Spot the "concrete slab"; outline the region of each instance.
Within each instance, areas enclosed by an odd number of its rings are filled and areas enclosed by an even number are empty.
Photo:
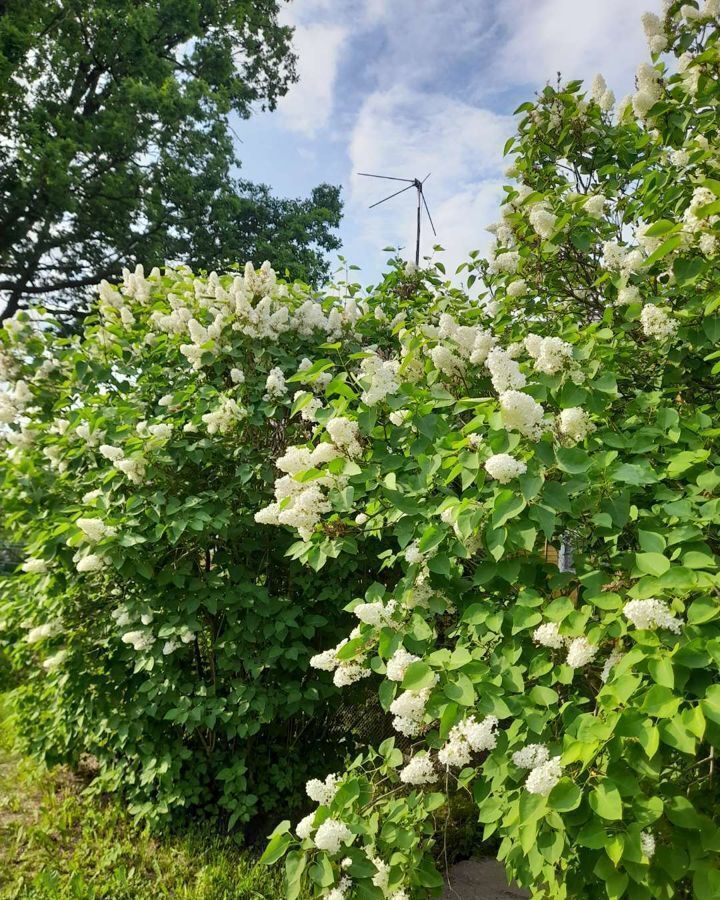
[[[530,897],[529,893],[519,887],[508,885],[503,866],[493,859],[479,859],[460,862],[450,868],[441,900],[523,900]]]

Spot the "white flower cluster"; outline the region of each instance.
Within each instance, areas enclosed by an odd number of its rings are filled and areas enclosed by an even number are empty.
[[[640,836],[641,850],[644,856],[648,858],[652,858],[656,849],[656,843],[654,835],[648,831],[643,831]]]
[[[310,664],[313,668],[334,673],[333,680],[336,687],[344,687],[354,683],[372,674],[372,670],[368,667],[359,662],[351,660],[339,660],[336,654],[348,643],[348,639],[343,639],[336,647],[322,652],[311,657]],[[355,637],[357,633],[353,633],[351,637]]]
[[[700,212],[702,208],[714,202],[717,198],[709,188],[703,187],[696,187],[693,192],[691,200],[683,215],[684,230],[693,234],[714,225],[720,220],[720,216],[714,214],[707,216]],[[704,237],[712,237],[712,235],[704,235]]]
[[[560,763],[560,756],[556,756],[532,768],[526,780],[525,787],[529,793],[535,794],[543,796],[547,796],[562,776],[562,767]]]
[[[276,501],[255,513],[255,521],[262,524],[283,525],[296,528],[304,540],[309,540],[316,525],[324,513],[330,511],[330,505],[322,489],[333,482],[332,477],[322,477],[309,482],[300,483],[293,476],[325,464],[339,456],[338,448],[328,443],[321,443],[312,450],[305,447],[289,447],[284,455],[276,461],[277,467],[288,474],[276,480],[274,487]]]
[[[430,350],[430,357],[434,366],[438,371],[451,378],[458,376],[463,374],[465,367],[461,357],[448,346],[444,344],[439,343]]]
[[[529,220],[531,225],[538,236],[545,240],[551,238],[555,232],[557,221],[557,217],[543,201],[532,205],[529,214]]]
[[[23,563],[21,567],[23,572],[31,574],[43,574],[47,573],[48,569],[47,563],[44,559],[35,557],[28,557]]]
[[[641,311],[641,321],[643,332],[646,336],[660,340],[664,340],[673,336],[677,330],[677,322],[662,308],[652,304],[646,304]]]
[[[472,364],[478,365],[485,362],[496,341],[492,333],[479,326],[472,326],[460,325],[449,313],[444,313],[440,316],[438,332],[440,338],[449,339],[454,343],[460,356]]]
[[[558,429],[561,435],[576,443],[585,439],[595,428],[586,411],[579,407],[571,407],[561,411],[558,418]]]
[[[405,784],[418,785],[433,783],[438,780],[439,776],[434,766],[431,758],[425,754],[416,754],[399,773],[400,780]]]
[[[386,667],[387,678],[391,681],[396,682],[401,682],[404,678],[408,667],[413,663],[419,661],[419,657],[409,652],[401,645],[394,653],[387,662]]]
[[[393,616],[397,608],[397,604],[395,600],[390,600],[387,605],[379,601],[357,604],[353,610],[354,615],[363,623],[377,628],[387,627],[393,625]]]
[[[656,55],[667,49],[668,41],[664,31],[662,23],[659,17],[653,13],[647,12],[642,15],[641,19],[642,23],[651,53]]]
[[[534,744],[529,744],[520,750],[515,752],[512,757],[513,764],[520,768],[527,769],[532,769],[545,763],[550,759],[548,748],[543,744],[536,743]]]
[[[605,662],[600,676],[602,683],[606,683],[609,680],[612,670],[623,657],[624,655],[619,649],[613,649],[610,655]]]
[[[565,638],[560,635],[557,623],[551,622],[547,622],[537,627],[533,633],[533,641],[538,644],[553,649],[561,649],[565,644]]]
[[[306,792],[309,798],[320,805],[329,805],[332,801],[338,789],[341,776],[336,774],[329,774],[323,782],[319,779],[311,779],[306,784]]]
[[[116,528],[105,524],[101,519],[81,517],[75,523],[89,541],[95,543],[106,537],[113,537],[116,533]]]
[[[31,628],[28,632],[25,639],[28,644],[34,644],[46,639],[54,637],[60,632],[62,626],[57,622],[48,622],[41,625]]]
[[[507,390],[501,394],[499,399],[501,415],[504,427],[508,430],[514,430],[534,441],[540,440],[543,430],[544,408],[528,394],[515,390]]]
[[[592,217],[598,219],[602,218],[606,207],[608,203],[608,199],[601,194],[588,195],[583,204],[583,209]],[[612,91],[608,91],[609,94],[612,95]]]
[[[373,406],[384,400],[387,396],[395,394],[398,390],[400,385],[397,376],[400,364],[397,360],[383,360],[375,352],[362,360],[360,367],[362,383],[366,386],[361,397],[362,402],[369,406]]]
[[[107,564],[107,558],[101,555],[90,553],[92,554],[76,555],[74,559],[77,571],[81,573],[90,573],[98,571],[104,568]]]
[[[609,112],[613,107],[615,100],[614,93],[609,89],[605,80],[601,74],[597,74],[594,78],[592,83],[590,92],[592,100],[605,112]],[[599,210],[598,217],[602,216],[602,209]],[[591,212],[591,216],[596,214]]]
[[[247,410],[236,402],[232,397],[226,396],[222,396],[217,407],[210,412],[203,414],[201,418],[207,429],[208,434],[226,434],[233,430],[237,425],[241,421],[247,416]]]
[[[488,716],[479,723],[473,715],[469,717],[451,728],[447,741],[438,753],[438,759],[443,766],[450,767],[460,767],[466,765],[470,761],[472,753],[495,749],[497,741],[496,729],[498,725],[498,719],[493,716]]]
[[[625,277],[642,269],[645,259],[644,255],[640,249],[623,246],[614,241],[608,241],[603,243],[602,265],[607,269],[613,271],[618,271]]]
[[[660,628],[669,630],[677,634],[682,630],[683,622],[672,615],[666,603],[658,599],[651,598],[642,600],[631,600],[624,605],[623,613],[630,623],[640,630],[652,630]]]
[[[15,384],[12,390],[0,390],[0,424],[9,424],[15,422],[29,404],[32,402],[33,396],[26,382],[22,380],[18,380]]]
[[[533,640],[536,644],[553,649],[561,649],[567,645],[568,650],[566,660],[566,664],[572,668],[580,668],[592,661],[598,651],[598,647],[592,644],[584,637],[566,638],[560,634],[557,623],[548,622],[538,626],[533,633]]]
[[[562,371],[573,358],[573,349],[570,344],[556,337],[544,337],[531,333],[526,337],[524,342],[527,352],[534,360],[534,367],[536,371],[551,375]]]
[[[352,880],[347,876],[342,876],[338,884],[327,891],[324,895],[325,900],[346,900],[348,893],[352,886]]]
[[[136,652],[143,652],[149,649],[153,646],[155,639],[152,633],[140,630],[124,633],[121,639],[123,643],[131,644]]]
[[[592,644],[584,637],[578,637],[569,642],[566,663],[570,668],[576,669],[583,667],[593,660],[598,651],[598,647]]]
[[[619,306],[628,305],[641,302],[640,288],[635,285],[622,284],[618,290],[618,295],[615,304]]]
[[[400,733],[408,737],[414,737],[420,734],[422,730],[426,704],[427,704],[432,689],[428,687],[418,691],[407,690],[398,695],[391,704],[390,711],[394,716],[393,723],[393,728]]]
[[[506,484],[515,478],[523,474],[527,471],[527,467],[525,463],[506,453],[500,453],[492,456],[484,463],[484,467],[489,476],[502,484]]]
[[[641,63],[637,70],[636,77],[638,89],[632,99],[633,110],[639,119],[644,120],[652,106],[660,100],[663,94],[663,85],[658,71],[651,65],[647,63]]]
[[[331,818],[325,820],[318,828],[315,834],[314,842],[317,849],[333,854],[337,853],[343,845],[347,845],[352,842],[354,836],[346,824],[337,820]]]
[[[343,453],[351,458],[359,456],[362,452],[362,447],[359,440],[359,429],[357,423],[345,417],[332,417],[326,424],[326,429],[331,439],[337,448]]]
[[[118,460],[114,463],[115,468],[121,472],[127,477],[129,481],[135,484],[141,484],[145,475],[145,459],[141,456],[130,458],[126,458]]]
[[[512,358],[509,352],[499,347],[494,347],[489,353],[486,360],[486,365],[489,372],[494,389],[500,394],[509,390],[517,390],[523,388],[526,384],[526,379],[517,361]]]
[[[276,400],[281,398],[287,394],[287,387],[283,372],[280,368],[276,367],[269,371],[266,381],[266,389],[265,400]]]
[[[300,414],[303,421],[310,422],[317,422],[317,412],[323,408],[322,401],[307,391],[299,391],[294,394],[293,400],[296,404],[300,401],[304,401],[300,410]]]

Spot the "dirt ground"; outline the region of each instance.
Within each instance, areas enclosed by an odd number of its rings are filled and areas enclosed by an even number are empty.
[[[509,886],[502,866],[494,860],[485,859],[481,860],[469,860],[461,862],[452,867],[441,900],[520,900],[520,898],[529,898],[529,893],[517,887]]]

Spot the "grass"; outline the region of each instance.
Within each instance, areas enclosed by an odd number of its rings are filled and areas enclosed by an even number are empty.
[[[65,769],[49,771],[38,763],[22,758],[16,750],[13,720],[7,695],[0,695],[0,900],[153,900],[160,897],[187,900],[280,900],[284,895],[280,873],[258,866],[251,852],[238,848],[231,838],[218,837],[207,830],[176,836],[158,837],[134,826],[117,800],[91,800],[83,795],[84,782]]]

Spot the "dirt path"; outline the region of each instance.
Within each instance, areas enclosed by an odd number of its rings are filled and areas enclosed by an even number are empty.
[[[469,860],[458,863],[452,867],[441,900],[523,900],[530,897],[529,893],[517,887],[508,886],[503,867],[493,859],[484,859],[480,860]]]

